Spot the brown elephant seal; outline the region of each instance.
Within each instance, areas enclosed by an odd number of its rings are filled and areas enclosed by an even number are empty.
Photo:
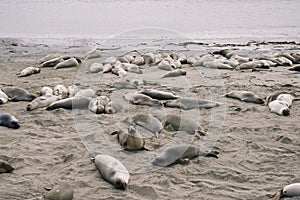
[[[103,178],[107,181],[114,185],[116,189],[120,189],[124,190],[127,188],[130,176],[128,171],[126,168],[120,161],[113,157],[108,155],[98,155],[94,158],[95,164],[96,166]]]
[[[273,198],[273,200],[280,200],[282,198],[286,197],[290,197],[294,199],[293,197],[299,197],[300,199],[300,183],[294,183],[287,185],[282,188],[276,193],[275,194],[267,195],[269,198]]]
[[[186,164],[189,160],[199,156],[210,157],[218,158],[218,152],[214,151],[209,152],[201,150],[199,147],[192,145],[177,145],[166,148],[162,153],[161,153],[157,156],[156,156],[152,162],[153,166],[154,165],[165,167],[170,165],[179,163],[180,164]]]
[[[126,100],[133,104],[139,105],[156,106],[162,106],[162,104],[159,100],[153,99],[150,97],[146,95],[136,92],[134,93],[125,93],[123,96]]]
[[[67,98],[68,96],[68,91],[67,87],[61,84],[59,84],[55,86],[53,90],[53,95],[60,96],[62,98]]]
[[[231,98],[238,99],[245,102],[250,102],[260,104],[264,104],[264,100],[252,92],[248,91],[240,91],[234,90],[230,92],[225,95],[225,97]]]
[[[31,111],[39,108],[43,108],[48,106],[53,103],[59,100],[61,100],[61,97],[54,95],[43,95],[45,96],[41,96],[36,98],[31,102],[27,105],[26,109],[27,111]]]
[[[7,88],[2,88],[2,91],[9,97],[11,101],[31,101],[36,98],[36,96],[30,93],[26,90],[22,88],[12,87],[5,87]]]
[[[188,98],[184,98],[180,97],[180,98],[173,100],[169,100],[164,102],[164,105],[165,107],[178,108],[186,110],[198,108],[205,108],[207,109],[219,106],[221,105],[219,103],[207,100],[199,99]]]
[[[9,163],[5,161],[0,159],[0,173],[10,173],[14,170],[14,166],[13,168]]]
[[[121,131],[116,131],[110,134],[113,135],[117,134],[119,143],[120,143],[124,150],[150,150],[149,148],[145,147],[145,140],[141,135],[136,129],[134,126],[130,126],[128,129],[128,133]]]
[[[51,104],[47,107],[46,106],[46,110],[52,110],[61,108],[66,109],[88,109],[88,104],[89,106],[90,99],[82,97],[70,97],[65,99],[59,100]]]
[[[203,131],[202,127],[193,121],[182,117],[178,115],[168,114],[166,117],[164,124],[164,126],[166,126],[171,125],[174,130],[179,131],[184,131],[190,134],[192,134],[199,137],[201,136],[205,136],[207,134]]]
[[[55,186],[49,191],[45,194],[44,195],[44,199],[47,200],[72,200],[73,198],[73,189],[71,185],[67,183],[62,183],[60,184]]]
[[[78,66],[79,64],[77,60],[78,59],[71,57],[73,58],[66,59],[68,60],[64,60],[55,65],[54,68],[55,70],[61,68],[69,68]]]
[[[295,65],[289,68],[288,69],[292,71],[296,71],[300,72],[300,64],[296,64],[298,65]]]
[[[100,96],[95,98],[94,98],[89,102],[88,109],[92,112],[98,114],[106,113],[105,112],[105,107],[110,101],[110,99],[108,97],[104,96]]]
[[[20,127],[19,122],[15,116],[9,113],[0,113],[0,126],[4,126],[9,128],[18,129]]]
[[[0,104],[4,104],[8,102],[9,101],[9,97],[0,89]]]
[[[172,77],[183,76],[187,74],[188,73],[184,70],[180,69],[175,69],[177,70],[174,70],[170,72],[169,72],[162,76],[162,78]]]
[[[40,73],[41,69],[36,67],[28,67],[24,69],[23,69],[18,76],[20,77],[24,77],[39,73]]]
[[[153,89],[146,89],[141,91],[140,92],[140,93],[148,96],[154,99],[161,100],[168,100],[177,99],[178,97],[172,93],[171,92],[167,92]]]

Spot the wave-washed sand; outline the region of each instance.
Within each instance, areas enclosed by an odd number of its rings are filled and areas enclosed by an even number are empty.
[[[218,159],[200,157],[193,159],[188,165],[174,165],[163,168],[154,168],[149,162],[164,146],[173,143],[190,142],[193,138],[181,132],[177,134],[164,130],[165,137],[151,139],[160,149],[155,151],[124,152],[110,132],[116,129],[118,122],[123,118],[118,115],[96,115],[61,109],[50,111],[39,109],[30,112],[25,109],[28,102],[10,102],[0,106],[2,112],[11,112],[19,119],[21,127],[17,130],[0,127],[0,158],[9,162],[16,169],[10,174],[0,174],[0,199],[41,199],[45,192],[44,188],[66,181],[74,187],[74,199],[236,199],[267,199],[266,194],[274,193],[284,185],[300,181],[299,163],[300,151],[299,126],[299,100],[292,105],[290,116],[285,117],[271,113],[267,106],[222,98],[224,94],[232,90],[250,90],[263,98],[276,91],[288,91],[300,96],[300,73],[287,70],[283,65],[269,69],[254,71],[218,70],[199,67],[186,67],[187,76],[167,79],[160,78],[165,72],[154,67],[144,68],[142,76],[146,81],[146,85],[140,85],[138,89],[152,88],[174,92],[179,95],[220,101],[223,105],[218,108],[183,111],[172,108],[161,110],[168,113],[182,113],[197,119],[208,133],[203,139],[194,139],[193,144],[207,146],[211,146],[220,153]],[[96,60],[88,60],[78,67],[54,70],[50,68],[43,68],[39,74],[20,78],[16,74],[26,67],[35,65],[38,59],[51,53],[66,55],[82,56],[96,47],[102,48],[101,44],[84,40],[68,41],[63,44],[29,43],[19,40],[1,39],[0,64],[1,74],[0,87],[11,86],[21,87],[33,93],[38,93],[43,86],[53,87],[58,84],[70,85],[77,82],[81,88],[93,88],[97,90],[98,95],[107,95],[111,98],[121,100],[123,92],[132,90],[116,89],[111,85],[120,78],[110,73],[102,76],[96,74],[86,74],[87,67]],[[196,53],[205,53],[227,48],[233,49],[241,55],[252,56],[264,53],[287,52],[299,52],[299,44],[292,42],[233,44],[224,45],[193,43],[179,44],[175,42],[163,45],[158,41],[126,45],[126,40],[101,50],[104,56],[119,56],[127,51],[134,49],[156,52],[160,49],[183,52],[189,55]],[[116,189],[102,178],[90,158],[98,153],[114,155],[127,166],[131,176],[128,189],[124,191]],[[156,112],[147,106],[128,105],[124,103],[127,113],[123,111],[124,115],[141,113]]]

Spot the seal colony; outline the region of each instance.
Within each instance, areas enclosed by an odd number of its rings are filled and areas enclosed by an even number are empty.
[[[27,106],[22,108],[25,115],[30,115],[36,110],[49,114],[59,113],[61,109],[71,110],[76,109],[88,110],[97,115],[104,118],[109,117],[105,114],[118,114],[124,110],[125,104],[116,103],[116,96],[112,95],[116,91],[121,91],[120,99],[125,100],[140,111],[126,120],[128,128],[125,132],[119,131],[112,134],[108,133],[108,137],[116,139],[112,135],[117,134],[116,143],[120,143],[122,150],[135,151],[136,155],[142,153],[140,150],[147,149],[147,139],[142,136],[136,127],[142,128],[152,133],[156,142],[163,139],[162,135],[169,135],[165,131],[166,126],[170,126],[175,132],[182,131],[192,135],[197,135],[201,140],[210,134],[194,119],[185,119],[178,112],[206,109],[212,110],[224,105],[220,102],[206,98],[200,94],[196,96],[185,96],[173,87],[158,87],[154,84],[145,82],[141,78],[148,67],[156,70],[164,80],[177,80],[181,78],[188,79],[190,74],[189,69],[201,70],[202,68],[226,70],[234,70],[238,73],[246,73],[275,68],[281,66],[286,67],[287,72],[297,73],[297,65],[299,65],[299,53],[287,54],[258,55],[252,56],[238,55],[234,50],[225,49],[204,54],[187,55],[181,52],[166,52],[160,53],[131,51],[123,55],[112,56],[104,58],[100,50],[92,51],[81,57],[52,54],[42,58],[35,64],[39,66],[40,72],[36,74],[28,69],[23,72],[29,73],[19,79],[25,79],[28,75],[42,76],[45,72],[44,68],[52,68],[56,70],[71,70],[82,65],[87,65],[87,76],[113,76],[116,81],[108,86],[97,91],[90,88],[86,89],[87,85],[67,85],[63,83],[57,84],[48,83],[42,86],[39,91],[34,91],[29,88],[24,89],[16,87],[2,87],[0,93],[1,102],[8,107],[12,104],[8,101],[28,101]],[[169,147],[162,145],[151,150],[155,155],[151,163],[153,166],[168,167],[166,171],[173,167],[174,163],[186,164],[196,157],[200,160],[209,159],[203,157],[221,158],[223,153],[213,150],[204,150],[197,144],[180,144]],[[259,96],[253,92],[238,88],[242,90],[235,90],[223,95],[229,98],[235,98],[240,100],[241,106],[247,103],[266,104],[271,111],[281,115],[293,114],[289,110],[297,96],[288,92],[264,97],[261,92]],[[98,169],[100,176],[118,189],[130,188],[129,178],[134,180],[136,176],[130,177],[130,173],[122,160],[100,153],[94,157],[95,166],[94,170]],[[73,199],[73,191],[69,184],[56,186],[48,195],[56,199],[62,198]],[[3,118],[1,125],[13,128],[11,124],[19,125],[18,119],[9,113],[2,113],[0,117]],[[166,109],[172,113],[160,118],[141,110],[149,108]],[[293,187],[286,187],[287,194],[295,194]],[[101,58],[102,62],[92,60]],[[131,79],[130,75],[134,75],[134,80]],[[37,97],[34,92],[41,95]],[[92,65],[88,66],[90,60]],[[68,158],[63,161],[67,162]]]

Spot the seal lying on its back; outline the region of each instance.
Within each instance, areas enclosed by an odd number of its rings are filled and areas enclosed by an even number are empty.
[[[201,99],[183,98],[179,98],[175,100],[169,100],[163,103],[165,107],[178,108],[186,110],[197,108],[211,108],[219,106],[220,104],[216,102]]]
[[[284,197],[300,197],[300,183],[292,183],[294,184],[290,184],[286,186],[281,189],[276,193],[272,195],[266,195],[270,198],[273,198],[273,200],[279,200]]]
[[[9,113],[0,113],[0,126],[5,126],[11,128],[18,129],[20,127],[19,122],[16,118],[16,117]]]
[[[60,108],[69,109],[88,109],[88,104],[89,106],[90,99],[82,97],[68,97],[70,98],[63,99],[55,102],[49,105],[46,109],[47,110],[52,110]]]
[[[225,96],[229,98],[233,98],[238,99],[242,101],[255,103],[260,104],[264,104],[264,100],[256,95],[252,92],[248,91],[239,91],[236,90],[232,91],[226,94]]]
[[[5,161],[0,159],[0,173],[11,173],[14,169],[14,167],[13,167]]]
[[[30,93],[24,89],[15,87],[8,87],[6,88],[2,88],[2,91],[9,97],[11,101],[31,101],[36,98],[36,96]]]
[[[161,91],[153,89],[145,89],[147,90],[140,91],[140,93],[148,96],[154,99],[161,100],[169,100],[175,99],[179,98],[172,93],[163,91]]]
[[[218,152],[214,151],[208,152],[202,151],[200,148],[193,145],[177,145],[166,148],[162,153],[155,157],[153,161],[152,162],[153,165],[161,166],[163,167],[178,163],[181,164],[187,163],[189,159],[192,159],[198,156],[201,156],[218,158]]]
[[[59,185],[57,185],[54,187],[48,192],[44,195],[44,199],[47,200],[72,200],[73,198],[73,191],[72,186],[67,183],[63,183]]]
[[[129,180],[130,176],[128,171],[124,165],[118,160],[111,156],[107,155],[97,155],[94,160],[96,165],[96,166],[100,172],[103,178],[114,185],[116,189],[121,189],[125,190],[127,187]]]

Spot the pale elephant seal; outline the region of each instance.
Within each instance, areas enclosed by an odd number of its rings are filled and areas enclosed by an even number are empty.
[[[146,89],[141,91],[140,92],[140,93],[148,96],[154,99],[161,100],[168,100],[177,99],[178,97],[172,93],[171,92],[167,92],[153,89]]]
[[[101,56],[101,51],[100,51],[96,49],[97,50],[93,50],[87,53],[84,57],[86,60],[89,59],[100,58]]]
[[[202,99],[184,98],[180,97],[182,98],[177,98],[179,99],[165,101],[164,104],[165,107],[178,108],[186,110],[198,108],[205,108],[207,109],[220,106],[220,104],[216,102],[206,100]]]
[[[38,63],[41,64],[47,61],[57,58],[62,58],[62,56],[57,54],[50,54],[46,56],[45,56],[38,60]]]
[[[184,70],[180,69],[175,69],[177,70],[174,70],[170,72],[163,75],[162,78],[173,77],[183,76],[187,74],[188,73]]]
[[[0,88],[0,104],[4,104],[8,102],[9,98]]]
[[[123,77],[127,75],[127,72],[120,66],[122,65],[117,65],[113,67],[111,71],[112,71],[112,73],[120,77]]]
[[[279,115],[287,116],[291,113],[290,112],[288,105],[285,101],[275,100],[273,101],[271,101],[268,105],[269,108],[271,112],[275,113]]]
[[[30,93],[26,90],[22,88],[12,87],[8,87],[6,88],[2,88],[2,91],[9,97],[11,101],[31,101],[36,98],[36,96]]]
[[[179,163],[180,164],[184,164],[188,162],[189,160],[199,156],[210,157],[218,158],[218,152],[214,151],[209,152],[201,150],[200,148],[193,145],[177,145],[166,148],[162,153],[155,157],[151,164],[155,165],[165,167],[170,165]]]
[[[122,105],[118,102],[111,101],[105,105],[105,113],[109,114],[113,114],[118,112],[122,109]]]
[[[133,123],[142,127],[148,130],[153,133],[156,137],[158,137],[160,132],[162,131],[163,127],[162,123],[155,117],[149,114],[139,114],[132,117],[132,119]],[[131,123],[130,120],[129,122]]]
[[[123,63],[122,62],[121,66],[123,69],[129,72],[135,73],[137,74],[141,74],[143,73],[139,66],[135,64]]]
[[[104,67],[101,63],[99,63],[95,62],[94,64],[93,62],[89,68],[89,72],[92,73],[98,73],[102,71],[103,71]]]
[[[54,66],[54,69],[65,68],[69,68],[78,66],[79,64],[76,58],[70,58],[66,60],[65,60],[61,62],[60,62]]]
[[[42,108],[46,107],[55,102],[62,99],[61,98],[61,97],[53,95],[43,95],[45,96],[41,96],[36,98],[31,102],[27,105],[26,109],[27,111],[31,111],[35,109]]]
[[[289,68],[288,69],[292,71],[296,71],[300,72],[300,64],[296,64],[298,65],[295,65]]]
[[[89,102],[88,109],[92,112],[98,114],[106,113],[105,112],[105,107],[110,101],[110,99],[108,97],[104,96],[100,96],[95,98],[94,98]]]
[[[185,131],[190,134],[192,134],[199,137],[201,136],[205,136],[207,134],[203,131],[202,127],[193,121],[185,118],[182,118],[181,116],[170,114],[169,113],[166,117],[164,124],[164,126],[166,126],[171,125],[174,130],[179,131]]]
[[[150,53],[147,53],[143,55],[144,61],[145,64],[148,65],[154,63],[154,61],[155,55],[153,53],[149,52]]]
[[[97,168],[100,172],[103,178],[115,186],[116,189],[121,189],[125,190],[127,188],[130,176],[128,171],[124,165],[118,160],[111,156],[107,155],[97,155],[94,160]]]
[[[125,150],[141,150],[146,149],[144,150],[149,150],[149,149],[145,147],[145,139],[143,138],[142,137],[139,132],[138,133],[136,129],[134,126],[130,126],[128,129],[128,133],[123,132],[122,130],[120,131],[116,131],[110,134],[113,135],[117,134],[119,142],[124,149]]]
[[[276,193],[272,195],[266,195],[270,198],[273,198],[273,200],[280,200],[281,198],[288,197],[300,197],[300,183],[293,183],[291,184],[290,184],[286,186],[281,189]]]
[[[172,67],[170,62],[172,61],[165,59],[163,60],[158,64],[158,68],[162,70],[171,71],[175,69]]]
[[[264,100],[258,96],[253,93],[254,92],[246,91],[239,91],[236,90],[232,91],[226,94],[225,97],[231,98],[238,99],[242,101],[255,103],[260,104],[264,104]]]
[[[282,94],[289,94],[289,92],[283,91],[278,91],[280,92],[276,92],[271,94],[266,97],[266,99],[265,103],[267,104],[272,101],[276,100],[279,95]]]
[[[14,170],[14,166],[13,168],[9,163],[5,161],[0,159],[0,173],[10,173]]]
[[[132,62],[132,64],[139,65],[144,65],[145,63],[144,57],[140,56],[136,56]]]
[[[20,127],[19,122],[15,116],[9,113],[0,113],[0,126],[5,126],[10,128],[17,129]]]
[[[45,86],[41,88],[40,94],[41,96],[46,95],[52,95],[53,93],[53,89],[47,86]]]
[[[79,90],[77,86],[73,84],[73,85],[68,86],[67,91],[68,89],[68,97],[72,97],[75,96],[75,95]]]
[[[59,100],[51,104],[47,107],[46,106],[46,110],[52,110],[61,108],[68,109],[88,109],[88,104],[89,106],[90,99],[82,97],[70,97],[65,99]]]
[[[109,62],[107,65],[106,63],[103,67],[103,71],[99,73],[107,73],[112,71],[113,67]]]
[[[53,67],[57,65],[59,63],[64,61],[64,59],[60,56],[61,57],[57,57],[50,60],[48,60],[40,64],[40,67],[44,68],[45,67]]]
[[[57,185],[54,187],[44,195],[44,199],[47,200],[72,200],[73,198],[73,189],[71,185],[67,183],[63,183],[58,185]]]
[[[29,76],[35,74],[40,73],[41,69],[36,67],[26,67],[28,68],[23,69],[18,76],[21,77]]]
[[[57,96],[60,96],[62,98],[67,98],[68,96],[68,89],[66,88],[67,87],[61,84],[59,84],[55,86],[53,90],[53,94]]]
[[[203,67],[217,69],[233,69],[233,67],[232,67],[228,64],[222,63],[216,60],[212,61],[208,61],[203,63]]]
[[[277,99],[276,97],[277,100],[286,102],[287,106],[290,107],[292,106],[293,101],[295,98],[290,94],[282,94],[278,95]]]
[[[125,93],[123,96],[126,100],[133,104],[139,105],[156,106],[162,106],[162,104],[159,100],[153,99],[150,97],[146,95],[135,92],[136,93]]]

